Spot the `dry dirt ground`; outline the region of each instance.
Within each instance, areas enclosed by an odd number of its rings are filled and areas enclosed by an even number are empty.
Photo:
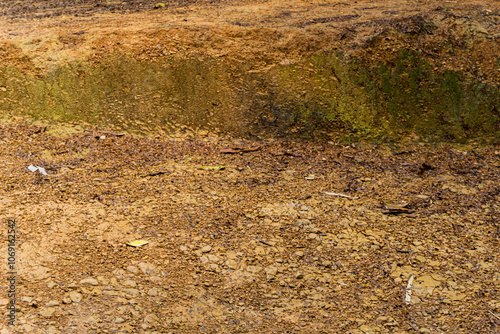
[[[380,148],[364,145],[344,146],[329,142],[316,144],[278,141],[242,142],[212,137],[201,139],[144,139],[76,127],[65,129],[5,124],[0,127],[1,185],[0,218],[17,220],[18,309],[16,326],[2,333],[384,333],[498,333],[500,329],[499,207],[500,181],[500,148],[401,146]],[[413,275],[410,304],[404,302],[408,281]],[[150,243],[136,248],[126,244],[140,238]],[[29,165],[44,167],[48,175],[28,170]],[[2,259],[6,263],[7,241],[2,238]],[[7,304],[6,284],[2,282],[2,305]],[[2,276],[6,276],[6,266],[2,266]]]
[[[6,236],[8,219],[16,219],[17,325],[8,327],[6,316],[0,323],[0,333],[425,333],[500,333],[500,267],[498,263],[500,228],[500,147],[397,144],[381,147],[366,145],[342,145],[332,142],[311,143],[274,140],[248,142],[206,134],[165,138],[139,138],[78,125],[61,127],[29,124],[19,120],[0,124],[0,216]],[[157,1],[81,1],[76,8],[62,1],[1,1],[0,42],[19,44],[35,68],[16,56],[15,49],[2,49],[2,61],[27,71],[42,71],[54,63],[85,56],[97,61],[115,49],[145,60],[170,54],[195,53],[267,60],[285,54],[298,57],[312,50],[362,47],[383,30],[385,21],[411,36],[426,27],[419,23],[419,15],[431,15],[452,26],[451,20],[465,20],[471,12],[489,22],[483,47],[458,52],[471,52],[477,61],[463,64],[440,58],[441,44],[428,48],[430,40],[422,41],[440,67],[472,68],[471,73],[489,80],[499,79],[490,55],[498,37],[498,1],[347,1],[191,2],[166,3],[166,8],[152,10]],[[0,238],[1,262],[7,263],[7,237]],[[2,279],[0,306],[7,306],[7,281]],[[44,167],[48,175],[28,170],[29,165]],[[387,41],[387,53],[405,41]],[[141,239],[150,243],[136,248],[126,244]],[[475,35],[483,27],[463,27]],[[0,266],[2,278],[7,277],[7,265]],[[408,304],[405,300],[409,281],[411,294]]]

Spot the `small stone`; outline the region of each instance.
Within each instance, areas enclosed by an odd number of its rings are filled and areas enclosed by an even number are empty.
[[[135,281],[130,280],[126,280],[122,282],[123,285],[129,287],[136,287],[137,285]]]
[[[33,298],[32,297],[24,296],[22,298],[21,296],[21,301],[25,302],[30,304],[33,300]],[[6,298],[6,300],[7,302],[4,304],[5,303],[0,303],[0,305],[3,305],[7,305],[8,301]]]
[[[297,273],[295,276],[296,279],[300,279],[304,278],[304,274],[302,273]]]
[[[201,248],[201,250],[202,253],[207,253],[211,251],[212,250],[211,246],[207,245]]]
[[[278,271],[278,269],[277,268],[273,266],[268,266],[270,267],[265,268],[266,275],[268,280],[269,280],[273,279],[276,275]]]
[[[255,251],[256,255],[265,255],[266,253],[265,249],[263,247],[259,246],[257,246],[254,251]]]
[[[51,289],[57,286],[57,284],[53,282],[49,282],[47,285],[48,288]]]
[[[256,274],[260,272],[263,268],[260,266],[249,266],[245,269],[250,272]]]
[[[100,285],[107,285],[109,284],[109,280],[102,276],[98,276],[97,279]]]
[[[298,252],[295,252],[295,256],[299,257],[300,258],[304,256],[304,252],[300,251],[296,251]]]
[[[332,262],[330,261],[326,260],[322,262],[322,266],[326,268],[331,268],[332,266]]]
[[[124,289],[125,298],[130,299],[135,297],[139,295],[139,290],[135,289]]]
[[[212,262],[218,262],[220,261],[218,257],[214,255],[210,254],[208,256],[208,260]]]
[[[79,303],[82,299],[82,294],[79,293],[75,291],[71,291],[69,294],[69,298],[70,298],[72,302]]]
[[[200,257],[200,261],[203,265],[209,262],[209,260],[207,256],[204,255]]]
[[[127,272],[128,271],[134,274],[138,274],[139,270],[137,267],[130,265],[132,266],[128,266],[127,268]]]
[[[152,265],[147,263],[139,263],[138,265],[140,270],[145,274],[152,275],[156,274],[156,270],[155,266]]]
[[[115,323],[120,324],[126,321],[122,318],[118,317],[115,319]]]
[[[125,271],[121,269],[117,269],[113,271],[113,273],[116,277],[120,277],[125,275]]]
[[[145,317],[144,321],[149,324],[153,324],[157,322],[158,321],[158,317],[154,314],[149,314]]]
[[[59,334],[60,332],[55,326],[51,326],[47,328],[46,333],[49,334]]]
[[[226,255],[228,259],[232,259],[232,260],[236,259],[237,256],[235,252],[233,251],[228,251],[226,254]]]
[[[72,300],[68,297],[64,297],[62,300],[63,303],[66,304],[71,304]]]
[[[180,251],[185,252],[189,249],[185,246],[181,246],[179,247]]]
[[[58,306],[61,304],[58,301],[52,300],[50,301],[46,304],[47,307]]]
[[[91,285],[95,286],[99,285],[98,281],[96,279],[92,278],[87,278],[82,280],[81,279],[80,284],[85,285]]]
[[[207,269],[210,271],[214,272],[218,272],[219,271],[219,267],[218,265],[214,263],[211,263],[209,264]]]
[[[40,311],[40,315],[43,317],[50,318],[54,314],[55,310],[54,308],[48,307],[50,308],[46,308]]]
[[[226,261],[225,264],[228,268],[234,270],[238,269],[238,263],[234,260],[230,259]]]
[[[156,288],[152,288],[148,291],[148,295],[153,297],[158,295],[158,289]]]
[[[419,331],[421,333],[431,333],[431,330],[427,328],[420,328]]]

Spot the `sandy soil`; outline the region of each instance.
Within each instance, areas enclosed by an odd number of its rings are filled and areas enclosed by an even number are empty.
[[[17,219],[18,324],[8,329],[13,333],[348,333],[493,333],[499,330],[499,190],[500,148],[407,147],[340,146],[330,142],[313,144],[274,141],[236,142],[218,138],[153,140],[78,128],[63,129],[3,124],[0,129],[2,175],[1,220]],[[413,280],[410,304],[405,304],[405,290],[411,276]],[[135,240],[147,240],[149,244],[135,248],[126,244]],[[27,170],[29,165],[44,167],[48,175]],[[2,259],[6,261],[7,240],[2,239]],[[0,301],[7,304],[6,294]]]

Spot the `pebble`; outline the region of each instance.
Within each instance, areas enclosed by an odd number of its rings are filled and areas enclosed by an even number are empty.
[[[61,304],[58,301],[52,300],[50,301],[46,304],[47,307],[58,306]]]
[[[118,317],[115,319],[115,323],[120,324],[126,321],[122,318]]]
[[[219,267],[218,265],[214,263],[211,263],[209,264],[207,269],[210,271],[214,272],[218,272],[219,271]]]
[[[158,289],[156,288],[152,288],[148,291],[148,295],[153,297],[158,295]]]
[[[28,303],[31,303],[33,300],[33,298],[27,296],[23,296],[22,298],[21,296],[21,301]],[[7,302],[3,305],[6,305],[8,303],[8,299]],[[1,304],[3,304],[2,302]]]
[[[92,278],[87,278],[82,280],[81,279],[80,284],[85,285],[91,285],[95,286],[99,285],[98,281],[96,279]]]
[[[128,271],[134,274],[138,274],[139,273],[139,269],[135,266],[131,266],[133,265],[127,267],[127,271]]]
[[[144,319],[145,322],[149,324],[153,324],[157,322],[158,321],[158,317],[154,314],[148,314]]]
[[[53,282],[49,282],[47,285],[48,288],[51,289],[57,286],[57,284]]]
[[[130,288],[132,289],[124,289],[123,291],[125,295],[125,298],[130,299],[135,297],[139,295],[139,290]]]
[[[129,287],[136,287],[137,285],[135,281],[130,280],[126,280],[122,282],[123,285]]]
[[[207,245],[201,248],[201,250],[202,253],[207,253],[211,251],[212,250],[211,246]]]
[[[72,302],[79,303],[82,299],[82,294],[79,293],[75,291],[71,291],[69,294],[69,298],[70,298]]]
[[[249,266],[246,268],[249,272],[257,274],[258,273],[264,269],[260,266]]]
[[[212,262],[218,262],[220,261],[218,257],[214,255],[210,254],[208,256],[208,260]]]
[[[43,317],[50,318],[54,314],[55,310],[54,308],[50,307],[49,307],[40,311],[40,315]]]
[[[142,263],[142,262],[138,264],[139,269],[145,274],[152,275],[156,274],[156,268],[152,264],[146,263]]]
[[[228,268],[234,270],[238,269],[238,263],[234,260],[230,259],[226,261],[225,264]]]

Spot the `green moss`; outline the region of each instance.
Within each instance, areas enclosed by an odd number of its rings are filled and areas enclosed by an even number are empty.
[[[363,139],[399,138],[411,134],[416,134],[426,140],[442,140],[460,142],[475,138],[500,138],[500,93],[496,86],[473,81],[462,73],[450,71],[436,72],[419,53],[403,50],[395,58],[375,66],[368,67],[360,59],[352,59],[340,52],[319,54],[297,64],[276,66],[269,72],[248,71],[255,64],[225,61],[219,59],[171,58],[158,62],[139,61],[116,54],[98,66],[77,62],[53,69],[46,75],[39,77],[23,73],[13,68],[0,68],[0,106],[3,116],[26,115],[34,119],[46,119],[62,121],[80,121],[101,126],[127,130],[139,134],[170,132],[181,127],[202,128],[245,136],[294,136],[303,138],[340,137],[348,141]]]

